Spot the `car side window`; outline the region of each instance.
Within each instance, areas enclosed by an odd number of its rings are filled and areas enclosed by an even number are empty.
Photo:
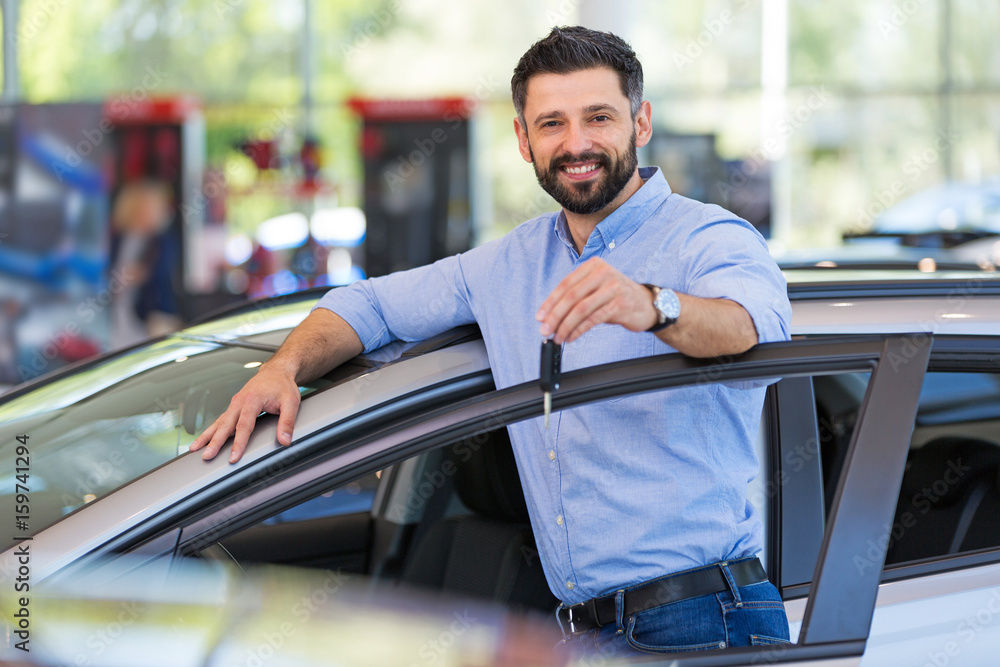
[[[382,471],[378,471],[324,493],[261,522],[266,525],[273,525],[366,512],[371,511]]]
[[[1000,373],[928,372],[923,385],[910,448],[897,506],[886,549],[886,564],[895,564],[1000,546],[1000,523],[995,519],[1000,513]]]
[[[1000,546],[1000,522],[995,521],[1000,512],[1000,374],[994,373],[928,371],[922,387],[911,442],[893,521],[880,543],[874,544],[868,558],[885,556],[886,566]],[[867,382],[865,373],[814,378],[818,432],[822,463],[825,504],[828,510],[841,473],[844,460]]]
[[[231,560],[241,565],[272,563],[334,570],[343,575],[370,575],[378,586],[398,584],[501,601],[513,607],[550,611],[557,603],[547,587],[530,524],[517,467],[506,428],[502,426],[402,460],[391,468],[336,487],[199,550],[201,558]],[[473,554],[482,576],[466,578],[469,554]]]
[[[822,465],[825,514],[828,516],[857,421],[859,409],[863,402],[870,378],[869,373],[846,373],[833,375],[817,376],[813,381],[816,404],[817,434]]]

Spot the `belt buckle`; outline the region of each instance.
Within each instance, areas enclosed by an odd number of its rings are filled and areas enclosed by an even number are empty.
[[[574,610],[581,611],[587,604],[583,602],[571,606],[567,606],[563,608],[566,612],[567,623],[569,627],[570,634],[575,635],[580,634],[586,631],[585,629],[577,629],[576,624],[580,619],[579,615],[574,619]]]

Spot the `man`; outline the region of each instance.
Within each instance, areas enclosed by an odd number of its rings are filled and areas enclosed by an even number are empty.
[[[759,342],[787,339],[790,314],[784,282],[758,233],[728,212],[672,194],[659,169],[637,167],[636,149],[651,139],[651,106],[642,99],[642,69],[630,47],[615,35],[575,27],[555,29],[523,55],[512,77],[516,133],[522,157],[533,164],[540,184],[561,204],[563,211],[529,220],[500,240],[426,266],[331,291],[191,448],[213,458],[235,430],[231,462],[240,458],[259,412],[279,413],[278,442],[290,444],[300,384],[357,354],[397,339],[417,340],[466,322],[480,324],[498,388],[537,379],[541,336],[563,343],[563,369],[678,350],[697,358],[740,353]],[[761,517],[747,501],[747,483],[759,468],[753,446],[765,389],[758,386],[707,384],[580,407],[554,414],[550,430],[538,418],[508,426],[548,584],[564,604],[559,613],[566,632],[588,646],[621,653],[687,650],[787,641],[788,631],[781,600],[754,557],[762,547]]]

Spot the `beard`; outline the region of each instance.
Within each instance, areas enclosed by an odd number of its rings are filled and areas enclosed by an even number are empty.
[[[589,215],[600,211],[613,201],[623,190],[635,172],[638,164],[635,144],[636,136],[634,131],[627,149],[621,159],[617,159],[605,153],[583,153],[579,155],[564,154],[552,160],[547,169],[540,169],[531,152],[536,177],[541,187],[566,210],[577,215]],[[596,179],[565,184],[560,179],[561,166],[580,162],[596,162],[601,166],[602,175]]]

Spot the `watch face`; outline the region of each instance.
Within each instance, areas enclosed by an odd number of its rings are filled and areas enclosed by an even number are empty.
[[[667,321],[674,321],[679,317],[680,311],[680,303],[676,294],[673,290],[666,288],[661,288],[654,303],[657,310],[664,316]]]

